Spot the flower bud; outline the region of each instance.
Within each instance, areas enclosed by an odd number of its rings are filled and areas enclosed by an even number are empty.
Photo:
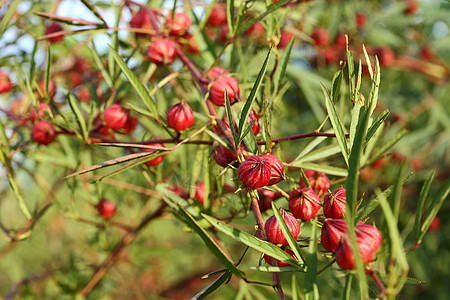
[[[325,194],[330,187],[330,182],[328,178],[325,173],[312,170],[308,170],[304,172],[311,186],[311,187],[318,196],[321,197]],[[302,178],[300,175],[300,182],[299,180],[300,188],[302,188],[306,187],[305,183],[304,183]]]
[[[105,220],[111,218],[114,214],[116,209],[116,205],[114,202],[106,200],[107,199],[102,199],[96,206],[97,209],[100,216]]]
[[[133,15],[133,16],[130,22],[130,27],[133,28],[145,29],[149,30],[154,31],[156,32],[151,21],[151,17],[144,11],[140,11]],[[140,36],[144,36],[148,34],[144,33],[137,32],[136,35]]]
[[[278,245],[280,244],[285,246],[289,245],[281,229],[275,216],[271,216],[266,222],[264,227],[267,238],[271,243]],[[294,239],[298,239],[297,238],[300,232],[300,227],[299,223],[296,218],[292,215],[286,212],[280,207],[280,213]]]
[[[181,102],[175,105],[170,108],[167,114],[167,120],[168,126],[179,132],[183,131],[192,127],[194,123],[194,115],[192,110],[185,100],[181,100]]]
[[[226,147],[220,144],[219,143],[213,153],[213,157],[214,159],[220,166],[225,167],[237,160],[237,156],[230,150]]]
[[[177,12],[173,18],[171,14],[170,13],[166,19],[165,25],[169,30],[169,34],[173,36],[182,36],[187,33],[192,24],[191,20],[187,14],[183,12]]]
[[[39,121],[33,126],[31,138],[39,144],[46,145],[50,144],[55,138],[56,136],[56,132],[52,123],[45,121]]]
[[[342,219],[345,215],[346,207],[346,189],[342,188],[338,188],[334,193],[330,193],[325,196],[323,206],[324,215],[328,218],[338,219]]]
[[[302,189],[297,189],[292,191],[289,198],[289,209],[295,216],[303,221],[308,221],[314,218],[317,213],[321,207],[321,201],[319,197],[312,189],[308,188],[304,188]]]
[[[36,92],[39,100],[43,100],[43,99],[47,98],[45,87],[45,80],[41,80],[39,83],[39,89],[36,89]],[[53,99],[55,95],[55,83],[50,79],[49,83],[48,90],[50,97],[50,99]]]
[[[273,185],[281,181],[285,178],[284,172],[284,168],[283,163],[275,156],[270,154],[266,154],[261,156],[261,158],[266,160],[269,161],[271,170],[271,178],[268,184],[266,185]]]
[[[130,116],[129,115],[129,111],[123,108],[121,105],[117,104],[112,104],[112,105],[105,109],[103,113],[103,119],[106,126],[111,129],[117,131],[124,128],[126,125]]]
[[[223,25],[227,23],[227,18],[226,5],[224,4],[215,4],[212,9],[208,19],[207,24],[211,26],[216,27]]]
[[[63,30],[62,26],[58,23],[52,23],[46,27],[45,34],[46,35],[58,32],[63,31]],[[48,39],[52,43],[57,43],[62,41],[63,39],[63,35],[59,35]]]
[[[146,162],[145,163],[146,165],[150,167],[158,165],[163,161],[165,156],[163,155],[161,155],[157,157]],[[155,152],[159,150],[154,150],[146,148],[141,148],[140,152]],[[150,144],[147,146],[153,146],[164,147],[164,145],[162,144],[157,143],[155,144]]]
[[[312,34],[311,37],[314,41],[314,44],[318,47],[322,47],[328,45],[330,39],[328,30],[327,30],[324,28],[319,27],[315,29]]]
[[[338,264],[342,269],[347,270],[351,270],[356,268],[356,261],[354,252],[352,246],[351,240],[348,234],[342,234],[339,244],[336,251],[336,260]],[[372,258],[373,251],[368,244],[364,242],[359,238],[357,238],[357,243],[360,253],[363,262],[366,263],[370,262]]]
[[[382,236],[379,230],[373,226],[368,224],[362,224],[364,223],[356,225],[356,230],[355,230],[357,238],[368,245],[370,249],[374,252],[381,246],[382,242]]]
[[[321,234],[321,243],[325,249],[331,252],[335,252],[339,244],[340,239],[342,233],[347,233],[348,229],[347,223],[341,219],[326,219],[323,224]]]
[[[272,257],[266,254],[263,255],[264,259],[268,264],[272,266],[276,266],[280,267],[289,266],[289,264],[285,262],[283,262],[279,260],[274,260],[276,261],[276,265],[272,263]],[[287,250],[282,250],[291,256],[293,258],[298,261],[298,260],[295,255],[293,251],[289,249]]]
[[[266,186],[269,182],[271,178],[271,167],[269,161],[261,157],[254,155],[247,159],[239,166],[238,170],[238,174],[239,178],[243,183],[247,187],[254,189],[260,188]]]
[[[37,113],[36,114],[36,110],[33,106],[30,111],[29,118],[32,122],[35,122],[37,120],[39,120],[44,119],[45,115],[45,111],[52,111],[51,106],[46,103],[40,103],[37,110],[39,112]]]
[[[202,205],[204,204],[205,196],[205,183],[201,181],[197,182],[196,184],[195,199]]]
[[[217,79],[211,84],[209,97],[211,101],[215,104],[219,106],[225,106],[225,89],[227,92],[229,101],[231,105],[240,100],[240,91],[238,82],[234,78],[227,75],[223,75]]]
[[[0,71],[0,94],[6,93],[11,91],[13,89],[13,85],[7,73]]]
[[[165,39],[160,38],[154,41],[150,46],[148,50],[147,55],[152,62],[156,64],[165,64],[169,65],[173,63],[176,55],[175,51],[175,47],[172,41]]]

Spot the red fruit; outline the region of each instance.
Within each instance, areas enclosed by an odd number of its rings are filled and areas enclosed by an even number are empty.
[[[407,5],[408,5],[404,11],[405,14],[415,14],[417,11],[419,7],[418,2],[417,2],[413,0],[406,0]]]
[[[38,112],[36,115],[36,110],[33,106],[30,111],[29,118],[32,122],[34,122],[38,119],[39,120],[43,119],[45,116],[45,111],[49,112],[53,111],[52,110],[49,104],[45,103],[40,103],[38,107]]]
[[[225,90],[227,91],[230,104],[231,105],[240,100],[240,91],[238,82],[234,78],[227,75],[223,75],[215,80],[211,85],[209,99],[215,104],[219,106],[225,106]]]
[[[244,32],[244,33],[246,36],[255,37],[260,36],[265,33],[265,29],[261,23],[260,21],[257,22]]]
[[[197,182],[196,185],[195,199],[201,204],[203,205],[205,197],[205,186],[204,182]]]
[[[269,182],[271,178],[271,166],[269,161],[261,157],[254,155],[247,159],[239,166],[238,170],[238,174],[239,178],[243,183],[247,187],[254,189],[260,188],[266,186]]]
[[[237,156],[230,150],[226,147],[220,144],[219,144],[213,153],[213,157],[216,162],[222,167],[226,167],[231,164],[235,161],[237,160]]]
[[[52,23],[46,27],[45,34],[46,35],[58,32],[63,31],[63,30],[62,26],[58,23]],[[62,35],[54,37],[48,39],[52,43],[57,43],[62,41],[63,39],[63,35]]]
[[[181,102],[175,105],[170,108],[167,114],[167,120],[168,126],[179,132],[183,131],[192,127],[194,123],[194,117],[192,109],[188,105],[185,100],[181,100]]]
[[[314,41],[314,44],[319,47],[322,47],[328,45],[330,38],[328,30],[327,30],[324,28],[319,27],[315,29],[312,34],[311,37]]]
[[[382,236],[378,229],[371,225],[366,224],[362,223],[358,223],[356,227],[356,235],[360,243],[366,243],[370,249],[374,252],[381,246],[382,242]]]
[[[336,260],[338,264],[342,269],[347,270],[351,270],[356,268],[356,261],[350,237],[346,234],[342,234],[339,244],[336,251]],[[362,259],[364,263],[368,263],[372,258],[373,251],[370,249],[369,245],[361,241],[361,239],[357,238],[357,243]]]
[[[386,159],[384,158],[380,158],[382,159],[379,159],[372,163],[371,166],[378,169],[383,168],[386,162]]]
[[[271,173],[271,178],[268,184],[266,185],[272,185],[284,180],[285,177],[284,172],[284,168],[283,163],[275,156],[270,154],[266,154],[261,156],[261,158],[266,160],[270,163]]]
[[[413,169],[415,172],[419,172],[422,168],[423,165],[422,160],[420,156],[413,156],[411,160],[411,165]]]
[[[281,30],[280,34],[280,40],[277,46],[278,49],[283,49],[287,46],[294,36],[295,35],[291,32],[283,30]]]
[[[363,13],[357,13],[356,18],[356,24],[358,29],[360,29],[364,27],[365,25],[367,20],[367,16]]]
[[[174,17],[173,19],[171,13],[166,19],[165,25],[169,30],[169,34],[175,36],[182,36],[187,33],[187,32],[190,28],[192,24],[191,20],[187,14],[183,12],[176,12]]]
[[[154,166],[158,165],[163,161],[165,156],[163,155],[161,155],[157,157],[146,162],[145,163],[146,165],[151,167]],[[159,150],[154,150],[142,148],[140,151],[141,152],[156,152]],[[153,146],[164,147],[164,145],[162,144],[157,143],[155,144],[150,144],[147,146]]]
[[[114,215],[116,208],[116,204],[113,202],[109,201],[105,199],[102,199],[96,206],[97,209],[100,216],[105,220],[110,218]]]
[[[117,131],[125,127],[127,123],[130,116],[129,115],[129,111],[123,108],[121,105],[117,104],[112,104],[112,105],[105,109],[103,113],[103,119],[106,126],[113,130]]]
[[[318,196],[321,197],[327,192],[330,187],[330,182],[328,178],[325,173],[312,170],[308,170],[304,172],[309,182],[311,187]],[[302,188],[306,187],[305,183],[304,183],[302,178],[300,175],[300,182],[299,180],[300,188]]]
[[[200,54],[201,52],[198,46],[197,42],[192,34],[186,34],[184,37],[185,41],[186,40],[184,45],[186,46],[188,52],[192,54]]]
[[[342,219],[345,215],[346,207],[346,189],[342,188],[338,188],[334,193],[327,194],[324,199],[323,207],[324,215],[328,218],[338,219]]]
[[[135,129],[138,124],[138,120],[130,116],[129,115],[126,123],[123,129],[123,132],[125,135],[129,135]]]
[[[251,109],[250,114],[249,112],[248,122],[249,126],[253,121],[254,120],[256,120],[253,126],[252,127],[252,131],[255,136],[260,132],[259,118],[254,109]]]
[[[266,222],[264,226],[265,232],[268,240],[272,243],[278,245],[280,244],[285,246],[289,245],[283,233],[282,232],[277,220],[275,216],[271,216]],[[280,207],[280,213],[294,239],[298,239],[297,238],[300,232],[300,227],[299,223],[296,218],[292,215],[286,212]]]
[[[321,201],[319,197],[312,189],[308,188],[304,188],[302,189],[297,189],[292,191],[289,198],[289,209],[295,216],[303,221],[308,221],[315,217],[315,216],[321,207]]]
[[[91,98],[91,94],[89,88],[82,86],[78,91],[78,97],[81,101],[86,102],[88,102]]]
[[[13,85],[7,73],[0,71],[0,94],[6,93],[11,91],[13,89]]]
[[[395,62],[396,57],[394,52],[391,48],[387,47],[380,47],[375,50],[375,55],[377,55],[379,59],[381,65],[388,67],[392,66]]]
[[[227,42],[228,38],[229,29],[228,25],[224,24],[226,25],[222,25],[222,28],[221,26],[219,34],[217,38],[217,39],[219,43],[225,44]]]
[[[56,136],[56,132],[52,123],[45,121],[39,121],[33,126],[31,138],[39,144],[46,145],[50,144],[55,138]]]
[[[429,227],[428,230],[428,232],[434,232],[438,230],[439,230],[441,222],[438,216],[434,216],[436,217],[432,220],[432,222]]]
[[[45,89],[45,80],[41,80],[39,83],[39,89],[36,89],[37,97],[38,95],[39,100],[42,100],[46,98],[47,97]],[[53,80],[50,79],[48,89],[48,91],[50,95],[50,99],[53,99],[55,95],[55,88],[56,88],[54,83]]]
[[[363,182],[368,182],[372,180],[373,174],[373,168],[369,166],[368,166],[361,169],[360,168],[360,172],[359,176],[360,180],[365,181]]]
[[[323,53],[323,55],[325,59],[325,64],[328,65],[332,63],[337,62],[338,59],[336,51],[332,48],[326,48]]]
[[[148,50],[147,55],[152,62],[156,64],[165,64],[169,65],[173,63],[176,55],[175,50],[175,46],[173,42],[169,40],[160,38],[154,41],[150,46]]]
[[[217,27],[223,25],[227,23],[227,19],[226,4],[215,4],[212,9],[209,17],[207,21],[207,24],[211,26]]]
[[[323,224],[322,228],[321,237],[321,243],[325,249],[331,252],[335,252],[339,244],[342,233],[347,233],[348,229],[347,223],[342,219],[326,219]]]
[[[227,75],[227,77],[230,73],[224,69],[223,68],[215,67],[214,67],[207,73],[207,77],[208,77],[212,80],[213,80],[223,75]]]
[[[263,255],[265,261],[272,266],[275,266],[275,264],[272,263],[272,257],[266,254]],[[289,266],[289,264],[281,261],[279,260],[274,260],[276,261],[276,266],[281,267],[285,266]],[[298,260],[295,255],[293,251],[289,249],[290,250],[282,250],[291,256],[293,258],[298,261]]]
[[[259,203],[259,208],[261,212],[263,212],[269,209],[271,209],[271,203],[275,200],[283,196],[282,195],[282,194],[278,192],[274,192],[269,190],[263,189],[258,189]]]
[[[341,33],[336,36],[334,44],[337,48],[341,49],[345,49],[346,47],[346,35],[345,33]],[[349,44],[350,42],[350,38],[348,38],[349,40]]]
[[[130,27],[134,28],[145,29],[155,32],[155,30],[151,21],[151,17],[144,11],[140,11],[133,15],[133,16],[130,22]],[[138,33],[137,31],[136,35],[141,36],[149,35],[146,33]]]

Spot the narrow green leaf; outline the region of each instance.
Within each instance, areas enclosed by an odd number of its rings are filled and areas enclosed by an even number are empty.
[[[397,175],[397,179],[394,185],[393,195],[391,203],[391,207],[393,211],[393,215],[395,216],[396,220],[398,220],[398,218],[400,210],[400,204],[403,185],[402,180],[402,175],[404,172],[406,164],[406,161],[403,161],[400,166]]]
[[[332,81],[332,87],[331,96],[333,103],[336,103],[339,97],[340,90],[342,81],[343,73],[343,68],[345,67],[345,63],[343,63],[340,68],[339,71],[334,74]]]
[[[86,122],[83,115],[78,106],[76,98],[73,94],[69,92],[67,96],[69,103],[71,109],[75,116],[78,125],[80,129],[81,136],[82,136],[84,141],[85,141],[89,138],[89,134],[87,130]]]
[[[303,269],[303,267],[297,260],[293,259],[290,255],[286,253],[278,247],[268,242],[263,241],[245,232],[241,231],[226,224],[208,215],[202,214],[202,216],[216,228],[220,231],[236,240],[241,242],[251,248],[266,254],[274,258],[288,263],[293,266],[300,267],[298,268]]]
[[[95,45],[92,41],[90,49],[95,62],[96,62],[97,67],[99,68],[105,81],[111,89],[114,85],[108,71],[106,69],[95,47]]]
[[[297,300],[304,299],[303,294],[298,284],[295,274],[292,274],[291,281],[291,282],[292,300]]]
[[[146,88],[135,74],[128,67],[117,52],[112,48],[110,46],[110,51],[113,51],[113,55],[116,62],[122,71],[141,99],[147,107],[153,114],[156,118],[158,115],[157,107],[156,105]]]
[[[300,163],[314,161],[327,158],[341,152],[340,147],[340,146],[336,144],[331,144],[333,145],[326,146],[313,151],[297,160]]]
[[[51,47],[52,46],[48,45],[47,52],[47,59],[45,76],[44,83],[44,89],[46,90],[41,92],[45,92],[46,98],[46,102],[49,102],[51,97],[49,94],[49,88],[51,72],[52,56]]]
[[[300,176],[302,181],[306,188],[311,188],[311,184],[308,179],[303,170],[304,169],[300,169]]]
[[[291,166],[314,170],[319,172],[323,172],[330,175],[340,176],[344,177],[348,175],[349,173],[346,169],[320,164],[311,163],[305,162],[294,162]]]
[[[282,232],[288,243],[291,249],[294,253],[298,260],[301,265],[305,265],[305,262],[299,246],[288,228],[277,207],[273,201],[272,204],[272,209]]]
[[[10,3],[8,8],[6,12],[4,13],[0,22],[0,36],[2,36],[5,31],[10,27],[8,26],[11,19],[16,11],[17,7],[22,1],[20,0],[15,0]],[[3,5],[6,5],[6,0],[5,2],[1,1],[5,4]]]
[[[384,121],[385,121],[389,114],[389,110],[387,108],[380,113],[375,121],[369,129],[366,138],[366,142],[368,142],[372,137]]]
[[[294,160],[294,161],[298,160],[303,157],[309,153],[316,147],[321,143],[327,139],[327,137],[319,137],[321,136],[314,138],[311,142],[307,144],[299,154]],[[330,130],[325,131],[325,133],[331,133],[333,132],[331,128]]]
[[[286,73],[286,68],[288,64],[293,44],[295,40],[295,37],[293,37],[288,44],[284,50],[280,59],[279,65],[276,70],[273,78],[274,86],[274,90],[276,94],[282,81]]]
[[[384,144],[383,144],[377,152],[373,155],[371,159],[368,160],[365,164],[366,166],[371,164],[379,159],[399,141],[407,132],[407,130],[405,129],[401,129],[397,134]]]
[[[416,211],[414,230],[414,235],[417,242],[421,234],[421,226],[423,213],[423,209],[433,180],[435,175],[435,170],[433,170],[429,175],[426,181],[422,187],[419,197],[418,204]]]
[[[350,300],[351,291],[351,287],[353,276],[352,274],[347,274],[346,279],[345,285],[342,297],[343,300]]]
[[[230,33],[234,33],[234,28],[233,24],[234,18],[234,0],[228,0],[226,1],[227,9],[227,23],[229,30]]]
[[[235,124],[234,119],[232,115],[229,99],[227,90],[225,89],[224,88],[225,100],[225,108],[228,120],[232,134],[235,144],[235,149],[239,148],[239,137],[237,133],[236,132],[234,124]]]
[[[230,280],[232,276],[232,272],[226,271],[220,276],[210,284],[198,293],[191,298],[191,300],[199,300],[203,299],[210,294],[216,290],[222,285],[226,282]]]
[[[249,122],[247,122],[250,112],[253,103],[256,98],[256,96],[267,68],[268,61],[270,57],[270,55],[272,51],[272,46],[271,46],[268,52],[260,70],[255,82],[249,95],[241,113],[239,122],[238,133],[239,141],[241,138],[242,134],[244,127],[244,125]]]
[[[200,237],[208,248],[230,272],[237,276],[241,278],[246,278],[245,274],[235,266],[231,260],[208,233],[204,228],[200,226],[197,222],[183,207],[179,206],[179,213],[183,218],[189,225]]]
[[[365,45],[363,45],[363,51],[365,58],[367,66],[370,76],[371,79],[375,78],[374,77],[373,70],[369,56],[366,50]]]
[[[360,112],[362,108],[361,104],[359,101],[355,101],[351,116],[350,130],[349,135],[349,146],[350,150],[353,146],[353,144],[355,137],[356,133],[356,129],[359,121]]]
[[[292,272],[297,272],[299,271],[298,268],[290,266],[279,267],[267,266],[260,266],[256,267],[250,267],[250,269],[256,270],[262,272],[266,272],[270,273],[277,272],[275,273]]]
[[[356,100],[356,96],[355,89],[356,91],[355,81],[355,77],[354,66],[353,55],[351,51],[349,51],[348,46],[348,37],[346,34],[347,47],[346,45],[348,72],[349,76],[350,92],[350,97],[353,102]]]
[[[361,60],[359,60],[358,74],[356,82],[355,95],[360,95],[360,93],[359,92],[362,80],[361,81],[362,73],[362,69]]]
[[[103,17],[102,17],[98,11],[95,6],[94,6],[87,0],[81,0],[82,3],[95,15],[98,19],[102,21],[102,22],[106,27],[108,26],[106,22]]]
[[[312,223],[311,239],[310,240],[307,252],[308,254],[308,268],[307,273],[305,277],[305,300],[314,299],[319,299],[319,296],[316,279],[317,275],[317,227],[318,229],[317,222],[317,217],[315,217]]]
[[[328,115],[333,128],[336,135],[336,138],[341,149],[342,154],[347,165],[349,164],[348,159],[349,153],[343,127],[330,96],[325,86],[321,82],[321,87],[325,97],[325,102]]]

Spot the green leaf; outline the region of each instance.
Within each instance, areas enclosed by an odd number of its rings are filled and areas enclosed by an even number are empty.
[[[227,23],[229,30],[230,33],[234,33],[234,28],[233,24],[234,18],[234,0],[228,0],[226,1],[227,9]]]
[[[321,87],[325,97],[325,101],[326,107],[330,121],[333,127],[334,131],[336,135],[336,138],[341,149],[342,154],[347,165],[348,165],[348,159],[349,153],[343,127],[330,96],[325,86],[321,83]]]
[[[49,94],[49,86],[51,78],[50,79],[51,74],[52,54],[50,45],[48,45],[47,52],[47,60],[45,76],[44,83],[44,90],[46,91],[40,91],[46,94],[46,100],[47,104],[49,102],[51,97]]]
[[[222,285],[231,279],[232,275],[232,273],[228,271],[226,271],[220,276],[210,284],[198,293],[191,298],[191,300],[199,300],[203,299],[210,294],[216,290]]]
[[[69,92],[67,96],[69,103],[70,107],[76,118],[77,123],[80,129],[81,135],[82,136],[84,141],[88,141],[89,135],[84,117],[77,104],[77,102],[76,98],[73,94]]]
[[[319,299],[319,294],[316,280],[317,274],[317,227],[318,229],[317,222],[317,217],[315,217],[312,223],[311,240],[310,238],[308,249],[307,251],[308,255],[308,268],[307,273],[305,277],[305,299]]]
[[[375,78],[374,77],[373,70],[369,56],[366,50],[365,45],[363,45],[363,51],[365,58],[367,66],[370,76],[371,79]]]
[[[17,7],[22,1],[23,0],[15,0],[10,3],[9,6],[7,10],[3,15],[0,24],[0,36],[4,35],[3,34],[8,28],[9,23],[11,19],[16,11]],[[6,5],[6,0],[4,3],[3,1],[1,2],[5,4],[3,5]]]
[[[302,157],[297,160],[299,163],[308,162],[317,160],[327,158],[341,152],[340,147],[340,146],[336,144],[331,144],[333,145],[325,146],[323,147],[311,152],[308,154]]]
[[[82,3],[95,15],[98,19],[102,21],[102,23],[106,26],[108,26],[106,22],[103,17],[102,17],[98,11],[95,6],[94,6],[87,0],[81,0]]]
[[[241,113],[239,122],[238,133],[237,132],[240,141],[241,140],[242,134],[244,127],[244,126],[247,122],[250,112],[253,103],[256,98],[256,96],[267,68],[268,61],[272,50],[272,46],[271,46],[268,52],[261,68],[254,84]]]
[[[393,196],[391,201],[391,205],[393,212],[393,214],[397,220],[399,215],[400,209],[400,204],[403,185],[402,180],[402,175],[404,172],[406,164],[406,161],[403,161],[398,171],[397,175],[397,179],[394,185]]]
[[[348,175],[349,174],[347,170],[342,168],[319,164],[304,162],[294,162],[291,166],[314,170],[319,172],[323,172],[330,175],[340,176],[344,177]]]
[[[287,226],[278,209],[274,202],[272,202],[272,209],[281,230],[289,245],[291,249],[294,253],[298,260],[301,265],[305,265],[305,261],[303,258],[303,256],[300,248]]]
[[[92,41],[91,46],[91,48],[90,49],[95,62],[96,62],[97,67],[99,68],[105,81],[111,89],[114,85],[111,78],[104,65],[95,47],[95,45]]]
[[[350,88],[350,97],[353,102],[356,100],[356,95],[355,90],[356,92],[355,80],[354,63],[353,59],[353,55],[351,51],[349,51],[348,46],[348,37],[346,34],[347,47],[346,45],[348,71]]]
[[[414,234],[416,241],[418,241],[421,234],[421,226],[423,213],[423,209],[433,180],[435,175],[435,170],[433,170],[429,175],[426,181],[422,187],[419,197],[418,205],[416,211],[414,230]]]
[[[346,279],[345,285],[342,297],[343,300],[350,300],[351,291],[351,287],[353,276],[352,274],[347,274]]]
[[[389,110],[387,108],[380,113],[375,121],[369,129],[366,138],[366,142],[368,142],[376,132],[383,122],[385,121],[389,114]]]
[[[235,144],[235,149],[239,148],[239,137],[236,132],[234,124],[235,124],[234,119],[232,115],[229,99],[227,90],[225,89],[224,88],[225,100],[225,108],[228,120],[232,134]]]
[[[293,44],[295,40],[294,36],[288,44],[284,50],[280,59],[279,65],[276,70],[273,78],[274,86],[274,90],[276,94],[277,92],[279,87],[286,73],[286,68],[288,64]]]
[[[407,132],[407,129],[403,129],[383,145],[380,148],[372,157],[372,158],[367,161],[364,165],[366,166],[371,164],[379,159],[399,141]]]
[[[336,103],[339,97],[339,96],[341,85],[343,74],[343,68],[345,67],[345,63],[344,62],[341,66],[339,71],[334,74],[332,81],[332,89],[331,96],[333,103]]]
[[[117,52],[112,48],[110,46],[110,51],[113,51],[113,55],[116,62],[131,84],[141,99],[147,107],[153,114],[156,119],[158,115],[157,107],[151,96],[146,88],[139,79],[128,67]]]
[[[356,130],[359,120],[360,112],[362,108],[361,104],[359,101],[355,101],[354,106],[352,111],[350,127],[349,138],[349,147],[350,149],[353,147],[354,137],[355,139]]]
[[[260,266],[256,267],[250,267],[250,269],[256,270],[262,272],[267,272],[271,273],[276,272],[276,273],[289,272],[297,272],[299,271],[298,268],[290,266],[279,267],[267,266]]]
[[[189,225],[200,237],[208,248],[230,272],[237,276],[241,278],[246,278],[245,274],[235,266],[231,260],[208,233],[204,228],[200,226],[197,222],[183,207],[179,206],[179,213],[183,218]]]
[[[271,243],[263,241],[245,232],[241,231],[226,224],[208,215],[202,214],[202,216],[216,228],[220,231],[238,241],[243,243],[251,248],[266,254],[274,258],[285,262],[293,266],[295,266],[303,270],[304,268],[298,261],[294,259],[288,254],[275,245]]]

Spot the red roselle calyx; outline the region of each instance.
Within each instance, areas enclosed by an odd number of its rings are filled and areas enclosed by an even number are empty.
[[[54,140],[56,136],[56,132],[52,123],[45,121],[38,121],[33,127],[31,136],[33,140],[40,144],[44,145],[48,145],[49,144]]]
[[[167,120],[168,126],[179,132],[183,131],[192,127],[194,123],[194,115],[192,110],[185,100],[181,100],[181,102],[175,105],[170,108],[167,114]]]
[[[226,24],[227,20],[226,4],[215,4],[212,9],[208,19],[207,24],[214,27],[220,26]]]
[[[304,172],[309,182],[311,187],[318,196],[321,197],[327,192],[330,187],[330,182],[328,178],[325,173],[312,170],[308,170]],[[306,187],[305,183],[304,183],[302,178],[300,175],[300,182],[299,180],[300,188],[302,188]]]
[[[271,216],[266,222],[264,226],[266,236],[271,243],[278,245],[283,245],[287,247],[288,243],[281,229],[275,216]],[[292,215],[286,212],[280,207],[279,211],[287,226],[294,239],[298,239],[297,238],[300,232],[300,225],[296,218]]]
[[[187,33],[192,24],[191,20],[187,14],[183,12],[179,12],[175,13],[174,18],[170,13],[166,19],[165,25],[169,30],[169,34],[173,36],[182,36]]]
[[[255,122],[252,127],[252,131],[255,136],[260,132],[259,118],[254,109],[251,109],[249,115],[248,120],[249,126],[255,119]]]
[[[31,108],[29,116],[29,119],[33,122],[37,120],[43,119],[45,116],[45,111],[47,111],[51,112],[52,110],[49,104],[45,103],[40,103],[37,110],[38,111],[36,114],[36,109],[33,107]]]
[[[52,23],[46,27],[45,34],[46,35],[58,32],[63,31],[63,30],[62,26],[58,23]],[[48,39],[52,43],[57,43],[62,41],[63,39],[63,35],[59,35],[61,36],[56,36]]]
[[[368,224],[358,224],[355,231],[356,233],[357,238],[361,239],[364,243],[368,244],[371,250],[374,252],[381,246],[382,242],[382,236],[379,230],[373,226]]]
[[[335,252],[339,244],[340,239],[342,233],[347,233],[348,229],[347,223],[342,219],[326,219],[323,224],[321,234],[321,243],[325,249],[331,252]]]
[[[7,73],[4,72],[0,70],[0,94],[6,93],[11,91],[13,89],[13,85]]]
[[[330,40],[329,33],[330,32],[324,28],[319,27],[315,29],[312,34],[311,37],[314,41],[314,44],[319,47],[322,47],[328,45]]]
[[[195,199],[202,205],[204,204],[205,196],[205,183],[201,181],[196,183]]]
[[[265,261],[272,266],[275,266],[275,264],[272,263],[272,257],[266,254],[263,255]],[[281,267],[290,265],[288,263],[280,261],[281,260],[274,260],[276,261],[276,266]],[[288,250],[284,250],[284,252],[285,252],[291,256],[293,258],[298,261],[298,260],[295,255],[293,251],[289,249]]]
[[[356,261],[350,237],[344,233],[341,237],[339,244],[336,251],[336,260],[338,264],[342,269],[347,270],[351,270],[356,268]],[[356,239],[360,254],[363,262],[366,263],[370,262],[372,258],[373,252],[369,245],[359,238]]]
[[[122,107],[121,105],[117,104],[112,104],[112,105],[105,109],[103,113],[103,119],[106,126],[111,129],[117,131],[124,128],[125,127],[127,123],[129,118],[130,118],[129,111]]]
[[[116,205],[114,202],[106,200],[107,199],[102,199],[96,206],[97,209],[99,214],[103,219],[107,219],[111,218],[114,214],[116,209]]]
[[[210,93],[209,97],[211,101],[215,104],[219,106],[225,106],[225,89],[227,92],[229,101],[231,105],[240,100],[240,91],[238,82],[234,78],[227,75],[222,75],[213,82],[210,87]]]
[[[285,179],[284,171],[284,167],[282,163],[276,156],[270,154],[266,154],[261,156],[261,158],[266,160],[269,161],[271,169],[271,178],[268,184],[266,185],[273,185]]]
[[[343,188],[339,188],[333,193],[327,194],[324,199],[323,207],[324,215],[328,218],[338,219],[342,219],[345,215],[346,205],[346,190]]]
[[[237,160],[237,156],[230,150],[226,147],[220,144],[218,144],[214,152],[213,153],[213,157],[214,159],[220,166],[225,167]]]
[[[175,46],[173,42],[169,40],[160,38],[154,41],[150,46],[147,52],[147,55],[152,62],[156,64],[164,64],[169,65],[173,63],[175,58],[176,53],[175,50]]]
[[[312,189],[308,188],[304,188],[302,189],[297,189],[292,191],[289,198],[289,209],[295,216],[303,221],[309,221],[314,218],[317,213],[321,207],[321,201],[318,195]]]
[[[146,165],[151,167],[154,166],[158,165],[163,161],[165,156],[163,155],[161,155],[157,157],[146,162],[145,163]],[[143,148],[140,151],[140,152],[144,152],[149,151],[154,153],[159,150],[155,150]],[[153,146],[164,147],[164,145],[162,144],[156,143],[158,144],[150,144],[147,146]]]
[[[36,89],[36,92],[39,99],[42,100],[47,97],[45,87],[45,81],[43,80],[42,79],[39,83],[39,89]],[[49,83],[48,84],[48,90],[50,97],[50,99],[53,99],[55,95],[55,91],[56,87],[54,82],[50,79]]]
[[[150,15],[149,15],[144,11],[140,11],[133,15],[133,16],[130,22],[130,27],[134,28],[147,29],[147,30],[155,32],[155,30],[152,23]],[[140,36],[144,36],[148,34],[144,33],[136,33],[136,35]]]
[[[239,166],[238,171],[238,176],[245,186],[254,189],[260,188],[266,186],[269,182],[271,178],[271,166],[269,161],[261,157],[254,155],[247,159]]]
[[[277,46],[278,49],[285,49],[294,36],[295,35],[291,32],[285,30],[281,30],[281,33],[279,42]]]
[[[209,79],[213,80],[218,78],[219,77],[223,75],[227,75],[227,77],[230,73],[224,69],[219,67],[215,67],[211,69],[206,75]]]
[[[263,212],[269,209],[271,209],[272,202],[277,199],[283,196],[282,195],[282,194],[278,192],[274,192],[266,189],[259,189],[257,190],[258,194],[258,198],[259,208],[261,212]],[[253,210],[253,206],[252,204],[252,208]]]

